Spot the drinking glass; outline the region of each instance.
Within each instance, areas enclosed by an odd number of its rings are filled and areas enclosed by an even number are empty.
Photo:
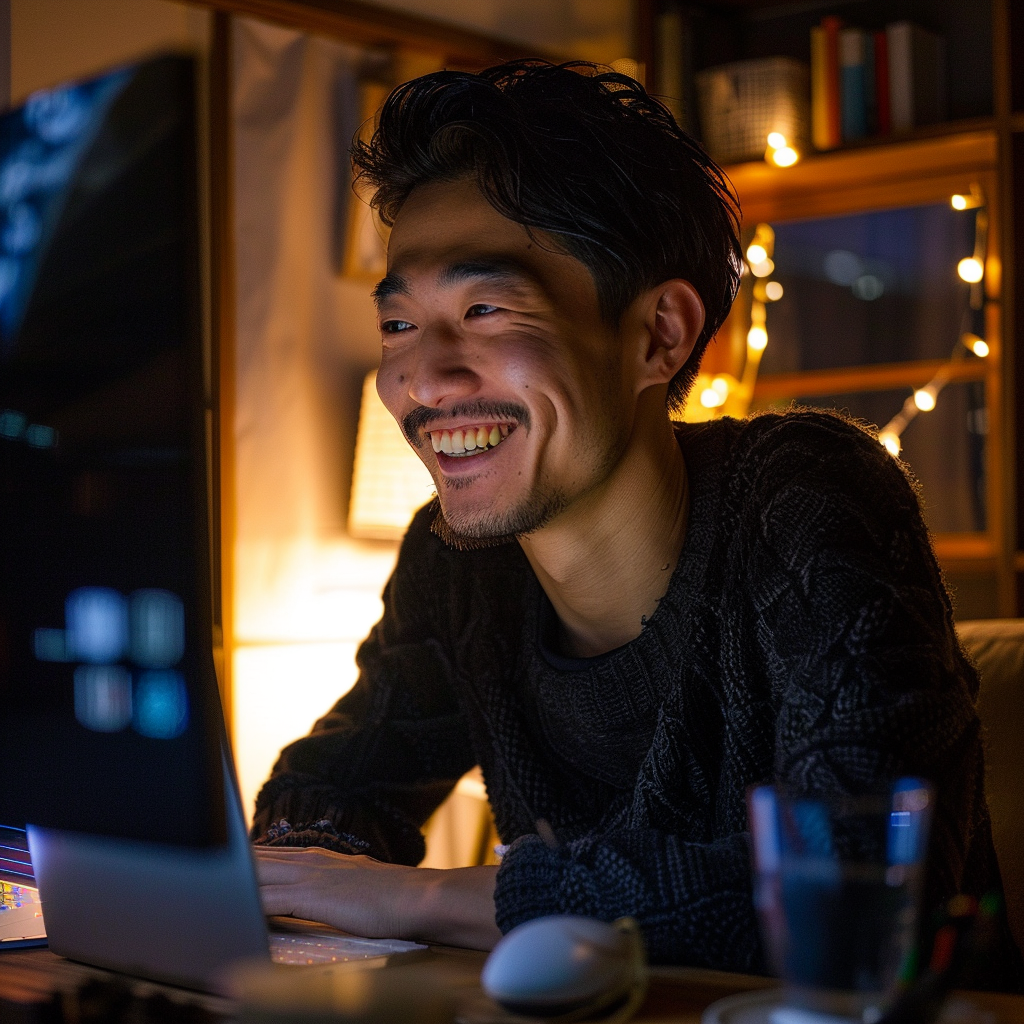
[[[786,1007],[811,1014],[871,1024],[882,1016],[912,956],[934,794],[930,786],[918,778],[901,778],[879,794],[844,796],[806,794],[775,785],[752,788],[747,799],[753,845],[755,901],[770,965],[786,985]],[[782,1022],[785,1012],[774,1015]]]

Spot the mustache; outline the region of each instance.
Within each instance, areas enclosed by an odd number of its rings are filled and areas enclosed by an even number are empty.
[[[513,421],[522,426],[529,432],[531,423],[529,410],[523,405],[513,402],[498,402],[477,401],[456,404],[447,410],[418,406],[403,417],[400,425],[408,441],[417,448],[422,444],[420,432],[433,423],[446,418],[462,418],[470,420],[495,420],[505,422]]]

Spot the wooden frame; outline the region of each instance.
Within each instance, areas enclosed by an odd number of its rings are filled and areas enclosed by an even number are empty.
[[[940,534],[933,537],[937,554],[948,567],[997,572],[1003,593],[1012,567],[1005,520],[1004,423],[1000,298],[1002,290],[997,135],[992,129],[830,153],[808,159],[788,170],[758,162],[726,169],[741,200],[744,224],[812,219],[946,201],[954,193],[968,193],[973,181],[984,187],[989,211],[985,311],[989,357],[953,365],[933,360],[852,367],[809,372],[760,376],[755,387],[754,401],[812,394],[838,394],[924,385],[944,365],[951,381],[985,381],[989,424],[986,447],[988,528],[982,533]]]
[[[557,61],[565,58],[558,53],[495,38],[479,32],[427,18],[387,9],[363,0],[188,0],[192,5],[208,7],[222,14],[246,16],[311,33],[338,38],[364,46],[392,48],[422,53],[443,54],[448,64],[467,68],[482,67],[521,57],[540,57]]]

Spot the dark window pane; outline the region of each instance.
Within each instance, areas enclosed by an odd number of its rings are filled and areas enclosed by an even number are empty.
[[[949,357],[962,331],[979,329],[970,320],[969,288],[957,275],[957,263],[973,253],[975,211],[955,211],[946,203],[824,219],[776,224],[773,279],[784,285],[784,296],[768,308],[769,341],[760,371],[767,374]]]
[[[925,521],[931,531],[940,533],[984,531],[987,523],[985,466],[985,447],[988,424],[983,382],[947,385],[939,394],[935,409],[915,416],[902,434],[902,457],[920,482]],[[795,400],[801,405],[841,410],[866,423],[881,428],[901,409],[912,389],[906,389],[826,396],[800,396]],[[791,402],[771,403],[772,408],[788,408]]]

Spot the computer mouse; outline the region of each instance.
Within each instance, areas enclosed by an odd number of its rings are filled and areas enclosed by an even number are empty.
[[[559,915],[535,919],[517,926],[499,941],[485,963],[481,978],[483,990],[505,1009],[518,1014],[547,1017],[569,1013],[588,1007],[595,1011],[632,1000],[638,1005],[646,989],[646,964],[643,946],[638,927],[632,919],[625,918],[612,924],[586,917]]]

